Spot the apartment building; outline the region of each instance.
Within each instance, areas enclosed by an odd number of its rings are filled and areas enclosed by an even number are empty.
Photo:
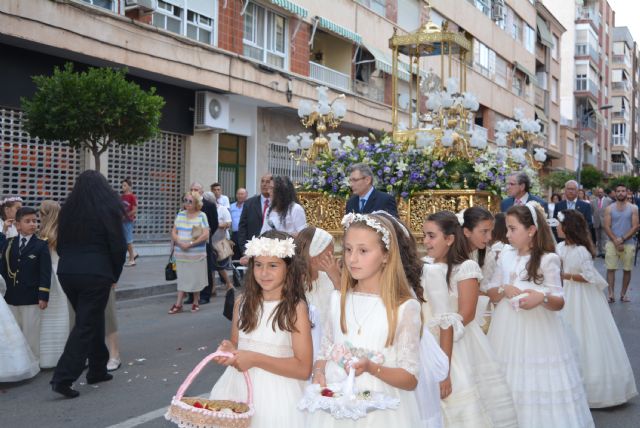
[[[226,194],[234,195],[236,187],[246,186],[251,194],[256,193],[259,176],[266,170],[300,179],[306,165],[293,162],[287,153],[286,136],[304,131],[296,112],[300,100],[316,100],[316,86],[328,85],[331,97],[346,93],[347,114],[337,131],[355,135],[391,130],[391,53],[387,43],[394,30],[407,33],[420,27],[428,17],[439,25],[446,19],[473,37],[474,53],[468,60],[468,88],[478,95],[481,105],[476,122],[492,139],[496,121],[512,116],[514,108],[521,107],[530,118],[536,114],[538,12],[532,0],[464,0],[458,1],[432,0],[430,12],[423,0],[333,0],[327,1],[301,0],[7,0],[0,3],[0,53],[8,66],[0,68],[0,118],[4,143],[0,151],[3,170],[0,179],[2,193],[22,193],[32,205],[46,198],[63,199],[78,172],[91,165],[91,157],[71,150],[60,142],[39,142],[24,132],[20,98],[33,94],[32,75],[51,74],[53,68],[73,60],[79,69],[89,66],[127,66],[129,78],[145,88],[154,87],[166,100],[158,138],[137,147],[110,149],[104,156],[101,169],[115,186],[124,176],[132,176],[140,204],[136,233],[140,240],[166,240],[183,189],[194,179],[206,185],[219,180]],[[407,67],[401,73],[400,98],[407,99],[409,82],[421,78]],[[552,120],[555,116],[552,100],[543,115]],[[561,33],[549,15],[545,22]],[[556,65],[548,64],[550,83]],[[425,67],[420,76],[431,71]]]
[[[613,54],[611,60],[611,79],[612,83],[611,102],[613,106],[611,113],[611,151],[612,173],[619,175],[632,173],[633,169],[635,143],[634,139],[637,135],[635,112],[637,104],[637,69],[633,67],[637,58],[637,47],[627,27],[614,27],[613,32]]]

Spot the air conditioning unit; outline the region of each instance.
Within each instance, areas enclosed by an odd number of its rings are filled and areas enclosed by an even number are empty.
[[[496,22],[501,21],[504,19],[505,9],[505,5],[504,0],[494,0],[491,6],[491,19]]]
[[[206,91],[196,92],[195,113],[195,117],[194,126],[196,130],[212,130],[220,132],[226,131],[229,127],[229,99],[222,95]]]
[[[138,9],[142,12],[151,12],[157,9],[157,0],[125,0],[125,10],[131,10]]]

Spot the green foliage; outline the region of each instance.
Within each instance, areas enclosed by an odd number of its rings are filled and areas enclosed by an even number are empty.
[[[584,189],[592,189],[597,186],[602,181],[604,176],[602,172],[590,165],[587,165],[582,168],[580,183]]]
[[[607,186],[611,188],[615,185],[619,183],[625,184],[628,188],[635,192],[637,192],[640,188],[640,177],[628,175],[625,175],[617,177],[612,177],[610,178]]]
[[[162,108],[165,103],[163,98],[155,94],[155,87],[146,92],[135,83],[125,80],[126,70],[118,70],[107,68],[92,68],[84,72],[74,72],[72,63],[67,63],[62,70],[56,67],[52,76],[33,76],[37,92],[29,99],[21,98],[22,107],[26,114],[25,128],[32,136],[47,140],[58,140],[67,141],[72,148],[84,148],[92,152],[96,161],[96,170],[100,167],[99,156],[112,145],[137,145],[158,135]]]
[[[576,173],[566,170],[561,170],[559,171],[554,171],[549,174],[542,179],[543,183],[545,187],[551,187],[554,192],[558,191],[563,188],[566,182],[573,179],[574,181],[576,178]]]

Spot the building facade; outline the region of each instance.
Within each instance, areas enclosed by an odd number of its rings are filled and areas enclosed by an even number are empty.
[[[31,205],[48,198],[63,200],[79,171],[92,166],[90,156],[72,151],[62,142],[41,142],[25,133],[19,98],[33,95],[32,75],[50,75],[54,68],[72,60],[78,69],[94,66],[128,67],[128,78],[146,88],[153,87],[166,99],[158,138],[136,147],[111,149],[103,156],[102,171],[117,188],[122,177],[131,177],[140,200],[137,237],[147,241],[166,240],[183,192],[193,180],[207,185],[220,181],[226,194],[233,196],[237,187],[247,187],[251,195],[257,191],[260,174],[268,171],[301,180],[306,166],[290,160],[285,137],[304,131],[296,112],[300,100],[316,100],[316,86],[327,85],[332,98],[342,93],[346,94],[347,114],[337,130],[343,134],[363,135],[391,131],[391,52],[387,43],[394,31],[411,32],[430,19],[439,25],[446,19],[473,38],[474,53],[468,57],[468,88],[477,95],[481,104],[475,126],[485,128],[491,141],[496,121],[513,116],[514,108],[522,108],[527,116],[545,119],[546,144],[555,162],[565,154],[564,144],[554,144],[560,133],[549,128],[559,121],[551,90],[559,66],[548,40],[538,61],[540,38],[539,15],[558,38],[562,29],[548,11],[539,11],[531,0],[501,0],[430,1],[430,11],[423,0],[331,0],[331,6],[312,0],[77,0],[7,0],[0,3],[0,52],[7,66],[0,68],[0,118],[2,137],[0,186],[5,194],[23,194]],[[407,102],[409,81],[420,77],[405,70],[401,75],[400,98]],[[538,86],[549,100],[536,100]],[[547,80],[541,88],[538,69]],[[419,75],[430,72],[428,63]]]

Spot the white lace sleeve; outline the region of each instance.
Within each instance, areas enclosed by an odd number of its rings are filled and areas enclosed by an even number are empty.
[[[480,267],[476,261],[472,260],[467,260],[462,263],[458,265],[454,275],[452,275],[452,281],[457,282],[469,279],[476,279],[479,281],[483,279],[482,271]]]
[[[542,258],[540,268],[544,277],[544,281],[541,285],[544,289],[552,295],[563,297],[564,293],[562,288],[561,275],[561,259],[556,253],[546,253]]]
[[[399,312],[398,323],[394,340],[394,346],[397,351],[397,367],[401,368],[417,377],[420,365],[419,350],[421,327],[421,309],[420,304],[416,299],[412,299],[400,305]]]
[[[485,292],[489,289],[488,285],[492,278],[497,265],[497,255],[493,249],[489,249],[485,255],[484,264],[482,267],[482,279],[480,282],[480,290]]]
[[[593,259],[591,255],[587,249],[582,246],[578,246],[576,249],[580,262],[581,267],[580,272],[576,272],[582,276],[591,284],[602,290],[608,286],[607,282],[597,270],[594,265]]]
[[[330,298],[329,306],[325,315],[322,327],[322,336],[320,340],[320,348],[316,358],[318,360],[329,360],[334,343],[333,330],[333,322],[337,322],[333,318],[334,310],[337,306],[338,309],[337,313],[339,314],[340,296],[340,291],[333,291]],[[337,321],[339,323],[339,317]]]
[[[442,329],[447,329],[453,326],[454,334],[454,340],[459,340],[464,334],[464,327],[462,323],[462,316],[452,309],[450,303],[449,289],[446,280],[446,266],[438,264],[426,264],[423,270],[423,284],[427,298],[427,302],[430,306],[433,317],[426,323],[429,328],[438,327]]]

